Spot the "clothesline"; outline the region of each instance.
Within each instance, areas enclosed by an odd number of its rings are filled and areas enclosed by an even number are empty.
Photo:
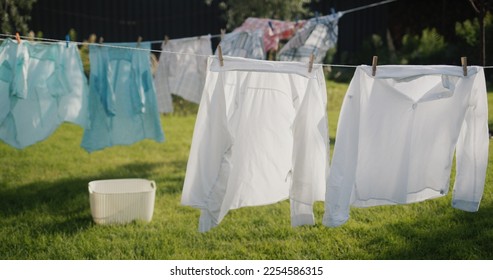
[[[98,43],[82,42],[70,41],[73,43],[80,45],[90,45],[103,47],[110,47],[124,49],[142,51],[149,51],[159,53],[168,53],[182,55],[193,55],[201,57],[209,56],[208,55],[204,55],[192,53],[188,53],[159,50],[152,50],[144,49],[136,47],[136,48],[124,46],[110,45],[108,44]],[[346,14],[370,8],[389,3],[397,1],[398,0],[387,0],[367,5],[339,12],[342,14]],[[34,40],[43,41],[46,43],[52,43],[67,42],[62,40],[51,39],[35,37],[21,36],[19,38],[30,40]],[[356,68],[358,65],[346,65],[326,64],[322,64],[322,66],[327,67],[352,67]],[[0,36],[15,38],[15,35],[5,34],[0,34]],[[155,40],[151,41],[145,41],[151,43],[162,43],[164,40]],[[208,35],[211,38],[216,38],[221,36],[223,34],[218,34],[212,35]]]
[[[389,3],[399,1],[397,0],[387,0],[385,1],[384,1],[367,5],[355,8],[340,12],[340,13],[344,15],[350,13],[366,9],[378,6]]]
[[[161,43],[164,41],[162,40],[155,40],[151,41],[145,41],[150,43],[153,44]],[[210,38],[217,38],[221,36],[221,34],[217,34],[213,35],[204,35]],[[199,38],[204,36],[197,36]]]
[[[139,51],[144,51],[160,53],[167,53],[181,55],[189,55],[201,57],[207,57],[210,55],[205,55],[193,53],[189,53],[177,52],[165,50],[152,50],[134,47],[121,46],[101,43],[80,42],[74,41],[69,42],[79,45],[90,45],[102,47],[108,47],[115,48],[132,50]],[[43,41],[46,43],[50,43],[54,44],[57,43],[66,42],[66,41],[54,39],[42,38],[36,37],[20,36],[21,39],[33,39],[39,41]],[[316,65],[320,65],[324,67],[355,68],[361,65],[330,64],[314,64]],[[0,33],[0,36],[15,38],[15,35],[6,34]],[[482,68],[493,68],[493,66],[485,66]],[[158,41],[161,42],[163,41]]]
[[[101,43],[79,42],[73,41],[69,42],[79,45],[90,45],[102,47],[107,47],[123,49],[139,51],[147,51],[161,53],[168,53],[180,55],[190,55],[202,57],[207,57],[210,55],[205,55],[193,53],[189,53],[177,52],[165,50],[152,50],[135,47],[131,47],[114,45]],[[34,39],[40,41],[45,41],[45,43],[50,43],[54,44],[56,43],[67,42],[62,40],[34,37],[20,36],[21,39]],[[330,64],[315,64],[317,65],[321,65],[325,67],[342,67],[355,68],[359,65],[352,65]],[[0,36],[15,38],[15,35],[5,34],[0,34]]]
[[[92,46],[107,47],[114,48],[131,50],[163,53],[167,53],[183,55],[192,55],[196,56],[207,57],[207,55],[203,55],[194,53],[188,53],[168,51],[158,50],[151,50],[142,48],[114,45],[110,43],[97,43],[85,42],[69,41],[67,42],[72,43],[79,45],[86,46],[90,45]],[[42,41],[45,43],[50,43],[54,44],[62,42],[63,43],[67,41],[55,39],[41,38],[37,37],[19,36],[22,39]],[[11,38],[15,38],[15,35],[5,34],[0,34],[0,36],[10,37]],[[163,41],[158,41],[161,42]]]

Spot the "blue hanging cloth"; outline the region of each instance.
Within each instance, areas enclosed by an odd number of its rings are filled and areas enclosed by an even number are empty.
[[[164,136],[157,107],[156,94],[152,78],[150,59],[150,52],[151,46],[149,42],[140,42],[138,47],[145,50],[137,50],[91,45],[89,49],[90,59],[90,91],[89,108],[90,122],[84,133],[81,146],[89,152],[116,145],[129,145],[144,139],[152,139],[158,142],[164,142]],[[120,43],[111,45],[115,46],[136,48],[136,43]]]

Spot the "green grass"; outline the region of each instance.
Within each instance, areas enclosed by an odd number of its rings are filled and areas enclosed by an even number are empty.
[[[249,207],[231,211],[219,226],[206,233],[197,232],[199,213],[197,209],[180,205],[181,192],[195,119],[196,106],[183,104],[182,113],[161,117],[167,140],[163,144],[147,140],[128,146],[113,147],[89,154],[79,147],[83,129],[70,124],[64,124],[47,140],[22,150],[17,150],[0,142],[0,259],[493,259],[493,175],[491,154],[485,189],[479,213],[462,212],[451,207],[451,194],[441,198],[409,205],[387,206],[360,209],[352,208],[349,223],[337,228],[327,228],[322,225],[323,203],[315,204],[316,226],[290,227],[289,206],[288,201],[261,207]],[[107,226],[96,225],[91,218],[87,185],[91,180],[133,177],[156,180],[157,190],[153,220],[149,223],[134,222],[127,225]],[[347,85],[328,82],[328,90],[330,135],[334,137],[340,105]],[[489,94],[489,104],[492,109],[493,95]],[[493,113],[489,122],[493,124]]]

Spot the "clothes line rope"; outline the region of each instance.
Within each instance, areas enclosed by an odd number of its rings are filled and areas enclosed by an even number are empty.
[[[130,47],[113,45],[98,43],[81,42],[71,41],[73,43],[80,45],[90,45],[104,47],[110,47],[124,49],[142,51],[148,51],[158,53],[166,53],[182,55],[194,55],[200,57],[209,57],[206,55],[178,52],[158,50],[151,50],[139,48]],[[355,8],[340,12],[341,14],[346,14],[370,8],[389,3],[397,1],[398,0],[387,0],[380,2]],[[18,36],[22,39],[42,41],[46,43],[52,43],[67,42],[64,40],[60,40],[44,38],[23,36]],[[347,67],[356,68],[356,65],[346,65],[326,64],[322,64],[322,66],[327,67]],[[145,41],[152,44],[158,43],[162,43],[164,40],[154,40],[152,41]],[[221,36],[223,34],[217,34],[213,35],[204,35],[212,38],[216,38]],[[15,38],[15,35],[7,34],[0,34],[0,36]]]
[[[71,43],[84,46],[94,46],[114,48],[131,50],[138,51],[142,51],[162,53],[167,53],[183,55],[191,55],[203,57],[208,57],[208,55],[204,55],[193,53],[188,53],[169,51],[143,49],[145,48],[132,47],[113,45],[110,43],[95,43],[85,42],[69,41]],[[21,39],[30,40],[34,40],[41,41],[45,43],[50,43],[54,44],[59,43],[64,43],[68,41],[63,40],[52,39],[35,37],[20,36]],[[17,37],[15,35],[5,34],[0,34],[2,36],[13,38]]]
[[[217,38],[221,37],[221,34],[217,34],[213,35],[205,35],[201,36],[189,37],[192,39],[196,37],[197,38],[206,37],[213,38]],[[145,41],[150,43],[153,44],[161,43],[165,40],[155,40],[151,41]],[[170,40],[174,40],[172,39],[170,38]],[[181,38],[180,38],[178,39],[183,39]]]
[[[397,0],[385,0],[387,1],[382,1],[380,2],[367,5],[351,9],[344,11],[339,12],[344,15],[350,13],[363,10],[370,8],[371,8],[382,5],[387,4],[389,3],[399,1]]]
[[[90,45],[102,47],[106,47],[124,49],[139,51],[147,51],[161,53],[168,53],[180,55],[190,55],[202,57],[207,57],[210,55],[205,55],[193,53],[187,53],[170,51],[156,50],[149,50],[147,49],[130,47],[113,45],[109,44],[83,42],[69,41],[72,43],[79,45]],[[67,42],[62,40],[43,38],[35,37],[20,36],[21,39],[33,39],[35,40],[54,44]],[[358,65],[350,65],[328,64],[314,64],[317,65],[321,65],[325,67],[341,67],[356,68]],[[15,38],[15,35],[5,34],[0,34],[0,36],[10,37],[11,38]],[[158,41],[161,42],[163,41]]]
[[[94,46],[105,47],[123,49],[138,51],[143,51],[161,53],[167,53],[179,55],[188,55],[200,57],[208,57],[211,55],[206,55],[194,53],[188,53],[160,50],[152,50],[140,48],[114,45],[101,43],[93,43],[85,42],[69,41],[72,43],[79,45],[92,45]],[[24,36],[20,36],[21,39],[30,40],[36,40],[41,42],[54,44],[59,43],[65,43],[65,40],[61,40],[45,38],[33,37]],[[320,65],[324,67],[347,68],[356,68],[361,65],[330,64],[313,64],[316,65]],[[16,35],[6,34],[0,33],[0,36],[11,38],[15,39]],[[493,66],[483,66],[483,68],[493,68]]]

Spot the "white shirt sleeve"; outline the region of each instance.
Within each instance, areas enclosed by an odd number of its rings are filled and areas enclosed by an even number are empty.
[[[328,181],[325,202],[326,207],[323,220],[323,224],[330,227],[336,227],[345,223],[349,217],[349,212],[351,195],[355,181],[358,156],[359,125],[360,119],[360,93],[361,71],[357,69],[348,89],[343,102],[340,114],[334,149],[330,174]]]
[[[483,193],[488,159],[489,138],[488,129],[488,105],[484,73],[482,67],[477,74],[473,78],[475,79],[469,104],[461,130],[456,148],[456,175],[453,193],[452,207],[466,211],[474,212],[478,210],[481,198]]]
[[[310,81],[308,87],[296,116],[293,127],[294,144],[293,153],[292,186],[290,192],[291,214],[291,226],[310,225],[314,225],[313,204],[316,201],[324,201],[326,182],[329,170],[329,158],[328,127],[326,111],[327,102],[325,81],[323,77],[323,72],[319,71],[318,79]]]

